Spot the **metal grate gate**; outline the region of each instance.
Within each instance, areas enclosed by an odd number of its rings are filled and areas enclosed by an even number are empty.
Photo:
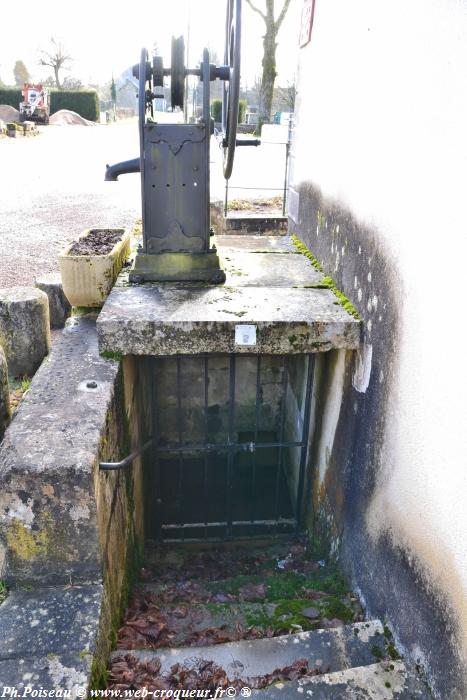
[[[241,355],[205,355],[149,358],[149,373],[152,410],[153,446],[146,457],[146,535],[153,539],[167,541],[240,538],[291,533],[299,529],[307,453],[314,360],[312,355],[277,356]]]

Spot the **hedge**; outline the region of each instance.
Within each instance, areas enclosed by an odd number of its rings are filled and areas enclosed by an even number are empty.
[[[242,125],[245,121],[247,106],[247,101],[244,99],[240,99],[239,102],[239,106],[238,123]]]
[[[57,90],[51,89],[51,114],[63,109],[71,110],[81,115],[82,117],[91,121],[99,121],[100,115],[99,100],[96,90],[81,90],[73,91]],[[0,88],[0,104],[13,106],[17,110],[21,101],[21,90],[16,88]]]
[[[74,111],[84,118],[93,121],[99,121],[100,115],[100,111],[98,93],[94,90],[61,91],[57,90],[51,92],[51,114],[63,109]]]
[[[8,105],[14,107],[15,109],[19,109],[19,104],[21,100],[21,89],[13,88],[0,88],[0,105]]]
[[[222,99],[213,99],[211,102],[211,115],[216,123],[222,121]],[[239,104],[238,123],[240,124],[245,122],[245,119],[247,107],[247,101],[244,99],[240,99]]]
[[[214,120],[216,123],[220,123],[222,120],[222,100],[220,99],[213,99],[211,102],[211,115]]]

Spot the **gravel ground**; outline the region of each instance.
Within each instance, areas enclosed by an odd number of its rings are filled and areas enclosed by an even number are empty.
[[[125,175],[116,183],[104,181],[105,165],[137,156],[139,152],[137,122],[133,120],[112,125],[104,125],[91,128],[79,126],[39,127],[40,133],[37,137],[18,139],[0,138],[0,238],[2,249],[0,260],[0,287],[34,284],[34,279],[42,273],[59,270],[57,256],[62,248],[86,228],[93,227],[101,228],[131,226],[141,216],[139,174]]]
[[[107,228],[131,226],[141,215],[139,174],[122,175],[118,182],[104,182],[105,165],[139,156],[139,143],[137,119],[109,125],[99,125],[94,128],[79,126],[39,126],[40,134],[36,137],[16,139],[0,138],[0,241],[3,249],[0,258],[0,288],[18,285],[31,285],[39,274],[58,270],[58,254],[64,246],[76,238],[86,228]],[[238,148],[231,185],[246,185],[253,189],[246,190],[232,189],[229,198],[270,197],[281,192],[254,190],[257,186],[275,187],[283,180],[283,147],[265,145],[260,148]],[[211,195],[223,199],[224,185],[221,168],[222,153],[213,137],[211,151]]]

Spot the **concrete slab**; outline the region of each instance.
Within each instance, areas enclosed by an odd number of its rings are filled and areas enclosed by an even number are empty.
[[[56,693],[48,697],[66,697],[70,700],[87,697],[87,690],[92,668],[92,655],[85,652],[49,654],[35,657],[26,656],[15,659],[0,660],[0,677],[5,697],[22,697],[24,691],[24,697],[46,697],[43,695],[34,695],[34,691]],[[17,693],[17,695],[8,695],[8,688]],[[70,692],[66,695],[66,691]]]
[[[2,640],[0,659],[17,659],[21,657],[42,656],[46,649],[47,653],[93,652],[96,638],[96,620],[99,620],[103,590],[101,584],[91,585],[44,588],[31,591],[19,590],[13,591],[0,607],[0,632]]]
[[[342,628],[301,633],[270,638],[236,642],[207,647],[189,647],[151,651],[117,651],[112,653],[112,659],[129,653],[145,662],[158,657],[162,662],[161,673],[168,671],[173,664],[196,658],[214,662],[226,670],[229,676],[242,678],[267,674],[278,668],[284,667],[301,658],[308,658],[310,668],[317,668],[326,672],[375,663],[375,657],[372,650],[377,647],[380,654],[385,654],[383,627],[379,620],[357,623]]]
[[[252,234],[248,235],[238,235],[233,234],[229,235],[217,235],[211,239],[212,243],[223,253],[227,254],[234,251],[243,252],[255,252],[273,253],[278,252],[299,254],[296,248],[288,236],[272,236]]]
[[[386,662],[344,670],[320,676],[305,678],[292,682],[278,683],[264,690],[258,691],[253,691],[252,695],[256,697],[263,697],[266,692],[268,700],[288,700],[306,697],[315,700],[425,700],[434,698],[426,684],[415,672],[408,670],[402,661],[390,662]]]
[[[304,287],[320,283],[325,276],[315,269],[310,261],[305,256],[286,253],[257,253],[230,251],[226,253],[222,248],[219,253],[221,264],[226,274],[226,286],[271,287]]]
[[[302,289],[275,287],[181,287],[147,284],[139,286],[114,287],[97,321],[97,325],[100,351],[112,351],[124,354],[153,355],[216,353],[293,354],[324,351],[336,348],[356,349],[359,344],[360,322],[347,313],[329,289]],[[235,342],[236,328],[239,324],[250,324],[256,326],[256,345],[240,345]]]

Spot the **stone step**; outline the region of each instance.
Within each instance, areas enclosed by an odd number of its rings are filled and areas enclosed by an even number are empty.
[[[136,590],[144,590],[160,598],[162,602],[210,602],[219,603],[240,600],[252,602],[271,602],[284,599],[307,598],[311,601],[324,595],[342,597],[350,595],[345,582],[336,570],[325,568],[305,573],[287,571],[283,572],[267,570],[259,574],[234,576],[222,579],[183,579],[157,583],[145,582],[139,583]]]
[[[313,700],[425,700],[432,699],[433,695],[425,681],[415,671],[408,669],[403,661],[384,662],[351,668],[295,681],[277,683],[263,690],[254,690],[251,695],[257,697],[265,697],[269,700],[288,700],[307,697]]]
[[[233,642],[206,647],[184,647],[152,651],[134,650],[118,650],[112,654],[112,660],[129,654],[135,657],[141,662],[147,662],[158,658],[161,662],[161,673],[165,673],[176,663],[182,664],[196,658],[214,662],[225,670],[230,678],[242,678],[267,675],[276,669],[288,666],[296,660],[306,658],[309,662],[309,667],[332,672],[357,666],[371,665],[383,657],[389,658],[383,627],[379,620],[351,624],[341,628],[306,632],[270,638]]]
[[[274,604],[244,603],[225,604],[164,605],[157,615],[158,622],[164,625],[163,631],[157,640],[157,647],[179,647],[194,643],[198,646],[211,645],[214,639],[219,639],[218,643],[253,637],[249,632],[253,624],[260,630],[263,626],[261,622],[274,614]],[[122,626],[120,636],[123,632],[121,645],[125,645],[125,633],[130,633],[131,638],[133,631],[132,625]],[[151,623],[148,629],[147,647],[151,648],[153,639],[150,635],[152,628]],[[140,637],[146,637],[144,628],[137,627],[137,631]],[[143,611],[141,616],[143,620],[147,617],[147,613]]]
[[[135,631],[140,641],[137,646],[150,648],[177,647],[193,644],[201,646],[217,643],[276,636],[324,628],[337,628],[359,619],[353,609],[336,597],[324,595],[318,600],[296,599],[260,603],[241,601],[214,603],[161,604],[158,599],[144,594],[133,598],[131,613],[128,624],[123,624],[119,634],[120,646],[134,646]],[[154,624],[155,619],[161,627],[159,638],[154,638]]]
[[[292,548],[297,547],[295,540],[276,542],[266,542],[263,546],[231,545],[209,547],[207,546],[195,549],[188,547],[179,546],[172,548],[146,543],[144,562],[144,566],[150,568],[157,567],[158,577],[165,574],[172,581],[175,574],[192,579],[207,578],[211,580],[225,578],[225,570],[227,566],[236,574],[245,573],[253,573],[267,569],[274,570],[278,568],[278,562],[285,559],[288,555],[293,556]],[[303,555],[304,547],[296,556]]]

